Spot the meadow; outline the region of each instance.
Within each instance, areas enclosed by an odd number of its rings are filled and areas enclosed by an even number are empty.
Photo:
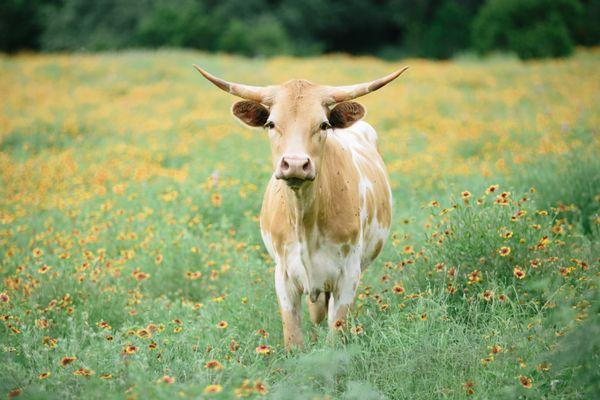
[[[335,399],[592,398],[600,392],[600,308],[598,288],[600,256],[600,50],[579,50],[569,59],[525,62],[504,55],[481,59],[464,57],[443,63],[412,59],[390,64],[375,58],[335,55],[312,58],[253,59],[173,50],[88,54],[27,54],[0,57],[0,395],[32,399],[99,398],[214,398]],[[374,79],[406,64],[411,68],[395,82],[360,101],[367,109],[365,120],[376,128],[393,187],[394,209],[392,233],[381,255],[363,276],[348,331],[337,341],[327,341],[327,326],[319,327],[317,343],[306,339],[306,350],[285,354],[273,282],[273,267],[260,238],[258,219],[263,190],[272,171],[267,133],[241,126],[228,111],[235,100],[212,86],[192,68],[193,62],[226,79],[262,86],[300,77],[326,84],[347,84]],[[305,334],[310,321],[304,310]]]

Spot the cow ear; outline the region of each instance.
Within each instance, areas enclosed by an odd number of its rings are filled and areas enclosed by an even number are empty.
[[[346,128],[350,126],[362,118],[365,114],[365,110],[363,106],[358,103],[354,102],[343,102],[338,104],[330,111],[329,122],[333,128]]]
[[[260,127],[264,126],[267,121],[269,114],[269,110],[265,107],[259,103],[254,101],[239,101],[234,104],[232,108],[233,114],[243,122],[248,125],[254,127]]]

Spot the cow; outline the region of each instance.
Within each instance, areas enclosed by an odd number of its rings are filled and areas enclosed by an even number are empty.
[[[347,315],[354,301],[362,271],[379,255],[387,239],[391,223],[392,194],[385,166],[377,147],[377,134],[369,124],[361,120],[366,108],[352,100],[381,88],[402,74],[407,67],[374,81],[348,86],[326,86],[299,79],[291,80],[279,85],[260,87],[225,81],[194,65],[205,78],[224,91],[244,99],[233,104],[232,113],[248,126],[267,129],[271,147],[273,171],[265,192],[260,217],[261,235],[267,250],[275,263],[274,278],[283,327],[285,349],[302,348],[304,344],[300,316],[301,298],[306,295],[311,321],[317,326],[326,316],[332,332],[345,329]]]

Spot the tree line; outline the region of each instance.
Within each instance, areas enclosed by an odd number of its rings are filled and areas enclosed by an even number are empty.
[[[600,0],[285,0],[2,0],[0,4],[0,50],[8,53],[24,50],[59,51],[99,51],[129,48],[181,47],[254,56],[267,56],[285,54],[305,56],[331,52],[371,54],[388,58],[411,56],[445,59],[461,52],[472,51],[483,54],[493,51],[511,51],[523,58],[557,57],[569,55],[576,45],[592,46],[600,43]]]

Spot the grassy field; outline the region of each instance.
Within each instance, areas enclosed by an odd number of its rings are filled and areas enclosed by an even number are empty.
[[[0,57],[0,272],[0,395],[27,398],[230,398],[234,397],[375,399],[498,398],[590,399],[600,391],[599,259],[600,255],[600,50],[581,50],[571,59],[525,63],[506,57],[435,62],[412,60],[391,64],[372,58],[335,56],[307,59],[280,58],[257,60],[167,50],[93,55],[26,55]],[[319,329],[319,340],[302,352],[285,355],[272,275],[274,268],[261,242],[258,221],[262,194],[272,170],[267,134],[242,127],[228,112],[234,99],[210,85],[191,67],[194,62],[230,80],[254,84],[279,83],[296,76],[327,84],[350,84],[384,75],[404,64],[411,69],[397,81],[360,101],[369,110],[365,119],[376,128],[393,185],[394,211],[392,234],[381,256],[364,274],[346,341],[329,342],[325,325]],[[310,326],[305,312],[305,333]]]

